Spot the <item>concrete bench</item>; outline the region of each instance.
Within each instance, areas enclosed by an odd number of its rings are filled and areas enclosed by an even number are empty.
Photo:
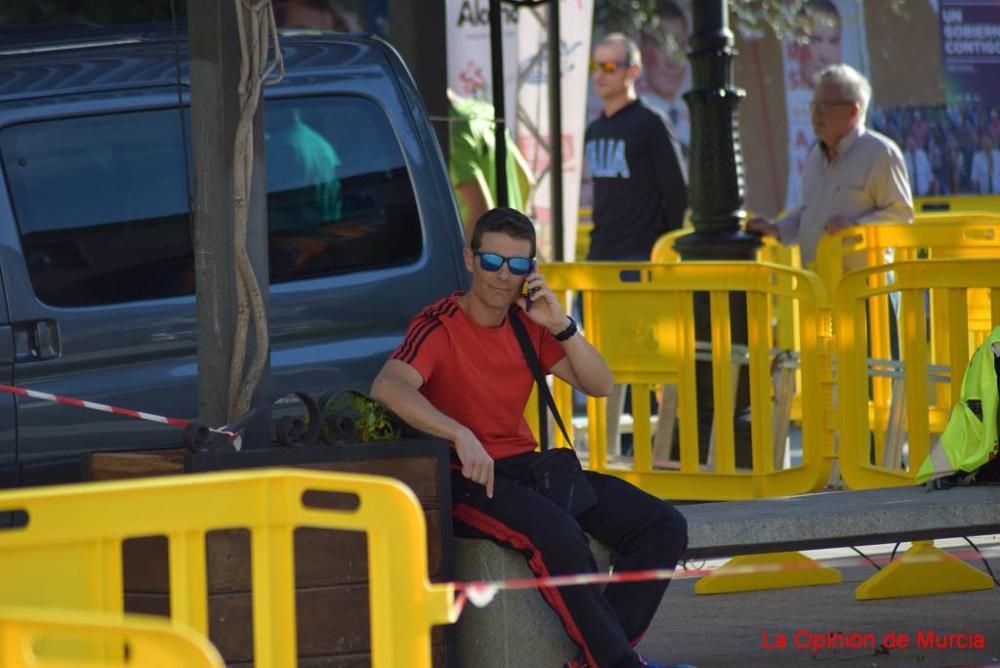
[[[689,524],[689,546],[685,558],[714,558],[759,553],[867,545],[893,542],[1000,533],[1000,487],[971,487],[929,492],[918,486],[864,491],[828,492],[792,497],[736,502],[703,503],[679,506]],[[577,647],[566,637],[559,619],[535,590],[501,592],[484,610],[467,606],[458,624],[457,643],[459,665],[481,668],[507,668],[511,666],[557,668],[575,655]],[[520,554],[485,540],[456,539],[456,577],[457,581],[492,580],[535,577]],[[592,547],[599,565],[606,568],[612,557],[607,548],[592,540]]]

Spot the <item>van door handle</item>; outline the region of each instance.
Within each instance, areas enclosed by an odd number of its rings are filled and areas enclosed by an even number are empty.
[[[39,320],[34,322],[14,324],[15,361],[19,362],[52,359],[59,357],[61,353],[60,340],[58,326],[56,320]]]

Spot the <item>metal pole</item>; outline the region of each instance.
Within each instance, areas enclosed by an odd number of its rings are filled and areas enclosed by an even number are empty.
[[[549,121],[549,146],[550,168],[549,174],[551,190],[551,222],[553,234],[553,260],[558,261],[565,260],[564,245],[564,230],[562,130],[561,115],[561,48],[560,25],[560,0],[550,0],[548,21]]]
[[[504,83],[501,4],[501,0],[490,0],[489,10],[490,32],[492,85],[495,126],[495,164],[496,186],[496,202],[498,206],[507,206],[509,201],[507,189],[506,164],[506,136]]]
[[[744,181],[737,108],[746,91],[733,86],[732,63],[735,53],[733,36],[728,27],[727,0],[698,0],[692,2],[693,22],[689,56],[692,69],[692,90],[683,95],[690,109],[692,142],[689,169],[689,194],[694,232],[678,239],[674,247],[684,260],[753,260],[761,241],[739,228],[744,214]],[[711,363],[700,361],[696,363],[700,460],[706,462],[714,414]],[[746,296],[735,286],[730,298],[731,343],[747,343]],[[711,321],[709,294],[700,292],[694,294],[695,336],[698,341],[711,341],[713,326]],[[736,466],[743,468],[752,466],[749,422],[735,418],[734,427]],[[736,415],[741,415],[749,405],[749,369],[741,367],[737,384]]]
[[[692,3],[693,23],[689,56],[692,69],[692,89],[683,96],[690,109],[692,142],[689,169],[689,200],[691,204],[694,233],[680,238],[675,246],[683,259],[753,259],[760,242],[756,236],[743,232],[738,225],[744,216],[744,175],[738,124],[737,108],[746,91],[733,86],[732,61],[735,55],[733,36],[728,27],[727,0],[698,0]]]

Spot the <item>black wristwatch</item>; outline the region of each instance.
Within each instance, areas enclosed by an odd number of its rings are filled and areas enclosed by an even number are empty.
[[[571,316],[567,316],[569,320],[569,324],[565,329],[554,335],[555,339],[560,342],[563,342],[567,340],[577,333],[578,329],[576,321]]]

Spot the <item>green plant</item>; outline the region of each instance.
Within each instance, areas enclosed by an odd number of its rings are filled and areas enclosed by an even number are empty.
[[[323,416],[324,428],[324,440],[329,443],[340,442],[373,442],[399,439],[402,435],[402,426],[399,420],[381,404],[360,392],[349,390],[336,393],[324,402],[320,408]]]
[[[354,395],[351,400],[352,404],[358,415],[355,425],[357,441],[364,442],[381,441],[398,439],[401,435],[401,430],[387,410],[379,403],[363,395]]]

